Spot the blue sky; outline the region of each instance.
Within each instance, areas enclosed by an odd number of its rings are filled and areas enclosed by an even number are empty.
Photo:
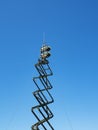
[[[54,117],[51,122],[56,130],[98,130],[98,1],[96,0],[55,0],[14,0],[4,0],[0,2],[0,130],[30,130],[31,125],[35,122],[35,119],[30,111],[32,106],[37,103],[34,100],[32,93],[35,89],[35,87],[32,81],[32,77],[37,75],[34,65],[39,57],[39,50],[42,44],[43,36],[44,31],[46,35],[46,42],[52,47],[51,51],[52,55],[49,60],[52,69],[54,73],[54,76],[50,78],[51,81],[54,87],[51,92],[54,97],[55,101],[50,107],[54,113]]]

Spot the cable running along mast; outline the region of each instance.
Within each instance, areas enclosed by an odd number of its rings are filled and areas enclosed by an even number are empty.
[[[38,59],[38,61],[35,65],[36,70],[38,71],[39,75],[38,77],[34,77],[33,80],[33,81],[37,88],[37,90],[33,92],[33,94],[38,103],[38,105],[34,106],[31,110],[34,116],[36,117],[37,121],[36,123],[32,125],[31,129],[34,130],[54,130],[53,126],[51,125],[50,120],[53,116],[53,114],[49,107],[49,103],[50,104],[54,102],[54,100],[51,94],[50,93],[50,89],[52,89],[52,86],[48,78],[48,76],[49,76],[53,75],[52,71],[49,65],[49,61],[46,59],[51,55],[49,51],[52,49],[48,46],[44,44],[41,49],[40,51],[41,55],[40,53],[40,59]]]

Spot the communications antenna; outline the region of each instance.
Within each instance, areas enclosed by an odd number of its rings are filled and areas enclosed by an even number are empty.
[[[37,64],[36,62],[35,67],[39,74],[39,76],[33,78],[33,81],[36,86],[37,90],[33,92],[33,94],[35,98],[37,101],[38,105],[34,106],[31,110],[33,114],[37,120],[37,122],[36,123],[32,125],[31,129],[34,130],[54,130],[53,126],[51,125],[50,120],[53,116],[53,114],[49,107],[49,103],[50,104],[54,102],[54,100],[50,92],[50,89],[52,89],[52,86],[49,80],[48,76],[49,76],[53,75],[52,71],[49,65],[49,61],[46,59],[51,56],[50,51],[51,50],[50,46],[49,46],[45,44],[43,44],[42,48],[41,46],[40,55],[40,59],[39,57]]]

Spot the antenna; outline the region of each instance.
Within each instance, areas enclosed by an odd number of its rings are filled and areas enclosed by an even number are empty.
[[[46,42],[45,39],[45,32],[43,32],[43,44],[44,46]]]

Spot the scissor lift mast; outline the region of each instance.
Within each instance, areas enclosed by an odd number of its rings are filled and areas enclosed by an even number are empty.
[[[52,86],[49,80],[48,76],[49,76],[53,75],[52,71],[49,65],[49,61],[46,59],[51,56],[50,52],[51,48],[49,46],[45,45],[44,44],[41,48],[40,53],[41,53],[37,63],[36,62],[35,67],[39,74],[39,76],[33,78],[33,81],[37,89],[37,90],[33,92],[33,94],[38,103],[38,105],[34,106],[31,110],[34,116],[36,117],[37,121],[36,123],[32,125],[31,129],[34,130],[54,130],[53,126],[51,125],[50,120],[53,116],[53,114],[49,107],[49,103],[50,104],[54,102],[54,100],[50,92],[50,89],[52,89]]]

